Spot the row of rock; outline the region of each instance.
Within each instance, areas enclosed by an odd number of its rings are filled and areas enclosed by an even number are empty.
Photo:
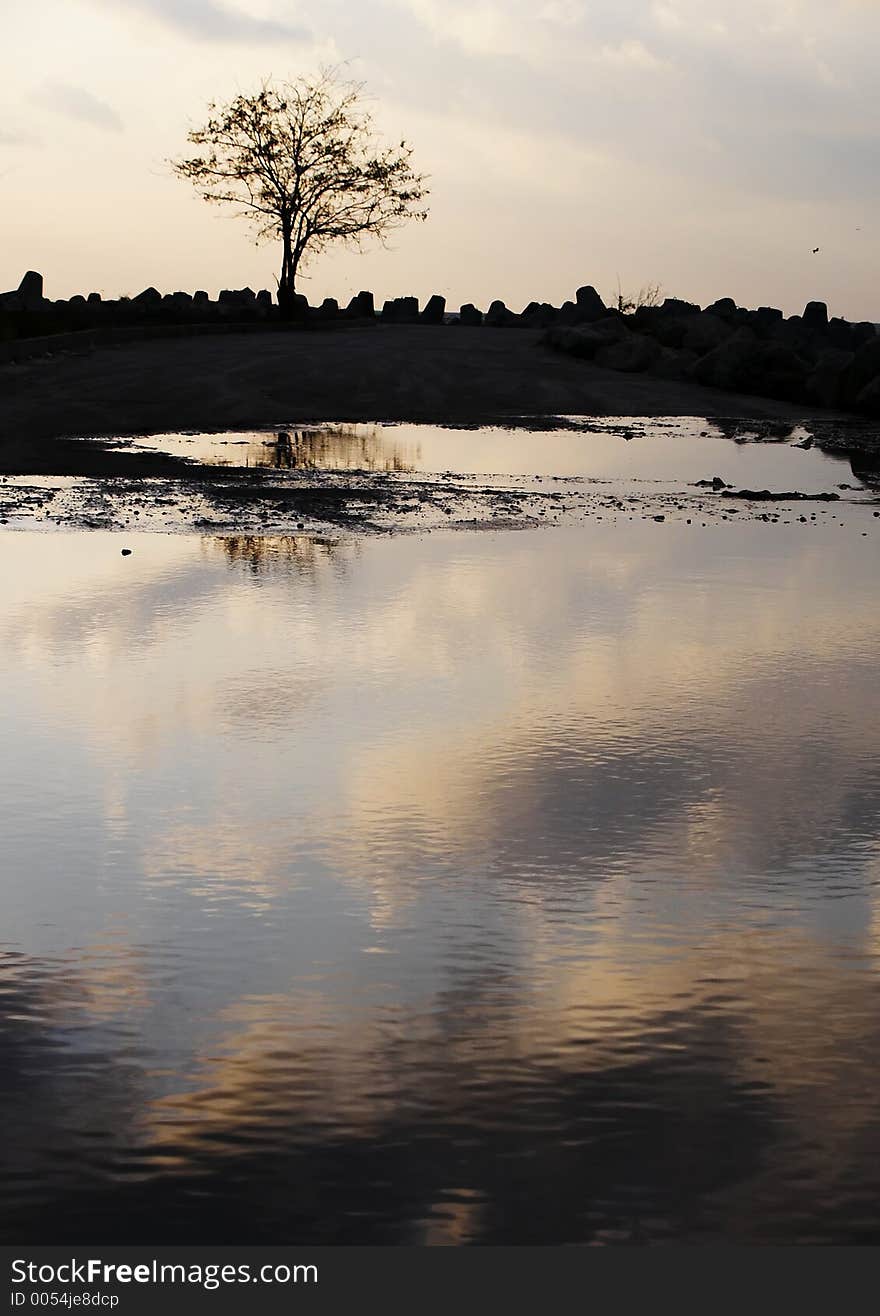
[[[766,306],[753,311],[739,308],[732,299],[723,299],[706,308],[669,298],[661,306],[644,307],[627,316],[611,310],[587,325],[553,325],[542,340],[551,347],[623,372],[645,372],[668,378],[688,379],[723,390],[760,395],[790,402],[853,410],[880,417],[880,338],[874,323],[829,319],[825,303],[810,302],[801,316],[784,317],[781,311]]]

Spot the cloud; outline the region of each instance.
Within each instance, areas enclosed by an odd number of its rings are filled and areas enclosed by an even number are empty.
[[[65,117],[89,124],[107,131],[119,132],[123,130],[122,120],[112,107],[83,88],[59,81],[47,82],[34,96],[36,103]]]
[[[121,0],[114,0],[113,10],[123,7],[144,14],[189,37],[212,42],[238,42],[254,44],[266,44],[276,42],[306,42],[312,40],[312,34],[307,27],[278,20],[257,17],[236,8],[226,6],[215,0]]]
[[[16,146],[31,145],[36,143],[37,139],[31,134],[19,131],[13,131],[0,128],[0,147],[7,146]]]

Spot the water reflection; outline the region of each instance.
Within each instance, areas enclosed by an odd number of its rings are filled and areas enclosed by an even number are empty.
[[[878,1240],[877,1156],[880,712],[874,693],[879,625],[877,574],[858,532],[733,525],[714,530],[637,524],[557,532],[338,542],[135,537],[127,560],[111,535],[0,538],[3,576],[13,582],[0,626],[5,662],[0,807],[7,872],[0,977],[7,1171],[2,1190],[6,1240],[572,1242],[642,1239]]]
[[[281,470],[409,473],[419,468],[422,453],[417,439],[396,435],[393,428],[370,425],[324,425],[315,427],[280,429],[272,432],[205,434],[157,434],[138,441],[137,446],[165,452],[204,464],[270,468]]]
[[[456,429],[420,424],[327,425],[253,433],[195,434],[157,434],[138,440],[138,445],[210,465],[252,466],[304,472],[357,471],[396,474],[416,473],[580,479],[598,481],[685,484],[717,475],[730,484],[817,492],[834,490],[851,473],[846,457],[813,447],[807,430],[788,424],[750,428],[741,421],[698,417],[670,417],[572,421],[569,428],[502,428]]]

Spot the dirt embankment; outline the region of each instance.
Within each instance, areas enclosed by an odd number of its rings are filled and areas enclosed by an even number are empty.
[[[0,366],[0,469],[3,473],[173,475],[181,464],[161,455],[123,456],[101,446],[64,442],[67,435],[126,435],[185,430],[234,430],[325,420],[354,421],[399,420],[475,424],[526,416],[591,415],[694,415],[805,419],[804,409],[768,400],[713,391],[689,383],[619,373],[563,357],[539,345],[540,331],[475,328],[379,325],[325,332],[197,337],[139,343]],[[816,426],[845,436],[833,446],[848,446],[850,427],[860,447],[865,424],[816,412]]]

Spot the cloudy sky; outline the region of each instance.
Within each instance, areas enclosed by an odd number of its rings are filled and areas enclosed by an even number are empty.
[[[263,77],[290,78],[342,60],[373,94],[380,127],[413,143],[418,167],[430,175],[431,217],[364,255],[328,253],[308,271],[302,287],[312,301],[372,287],[377,296],[445,294],[451,305],[500,297],[517,309],[533,298],[560,302],[582,283],[594,283],[605,297],[649,283],[703,304],[725,294],[747,305],[776,304],[792,313],[817,296],[848,318],[880,320],[880,94],[875,57],[880,46],[880,0],[43,0],[4,5],[0,19],[0,190],[3,208],[0,288],[15,286],[26,267],[43,272],[49,297],[98,290],[110,297],[154,284],[162,290],[274,285],[276,250],[253,245],[247,224],[204,205],[165,163],[184,149],[187,127],[200,123],[206,103],[252,89]]]

